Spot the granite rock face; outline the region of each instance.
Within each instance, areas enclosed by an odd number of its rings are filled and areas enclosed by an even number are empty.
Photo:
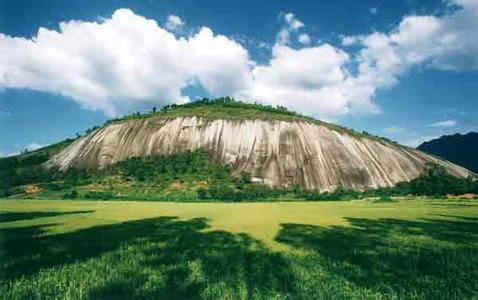
[[[79,139],[48,161],[45,166],[66,170],[71,167],[101,169],[122,160],[132,157],[144,157],[157,154],[169,154],[182,152],[188,150],[204,149],[210,153],[219,161],[230,165],[234,173],[246,171],[251,173],[253,180],[277,187],[290,187],[298,184],[304,188],[323,191],[333,190],[340,185],[356,189],[384,187],[392,186],[399,182],[407,181],[419,176],[427,162],[437,163],[445,167],[451,174],[464,178],[470,174],[468,170],[444,160],[439,159],[419,151],[381,140],[364,137],[330,129],[326,126],[302,121],[233,120],[207,120],[195,117],[178,117],[170,120],[152,118],[139,120],[131,120],[109,125]]]

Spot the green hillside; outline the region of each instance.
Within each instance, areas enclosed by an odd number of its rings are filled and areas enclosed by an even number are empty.
[[[278,189],[251,182],[251,176],[247,173],[233,174],[229,166],[218,163],[207,153],[203,151],[185,152],[167,156],[154,156],[143,158],[131,158],[101,170],[92,170],[72,168],[64,172],[46,168],[41,164],[49,158],[48,154],[53,154],[61,147],[56,145],[50,149],[43,149],[34,153],[23,154],[19,156],[0,159],[3,174],[0,178],[1,196],[16,198],[58,199],[143,200],[166,201],[224,201],[228,202],[255,201],[282,201],[299,200],[318,201],[345,200],[377,197],[383,200],[391,200],[391,196],[423,195],[436,197],[451,194],[478,193],[478,181],[472,178],[460,179],[448,174],[445,169],[431,164],[423,175],[409,182],[403,182],[392,188],[384,188],[361,191],[356,191],[341,187],[330,193],[304,190],[297,186],[286,189]]]
[[[334,200],[344,200],[368,197],[376,197],[388,199],[392,196],[417,195],[439,196],[449,194],[478,193],[478,182],[473,179],[459,179],[447,174],[443,168],[432,166],[420,177],[408,183],[399,184],[395,187],[364,191],[354,191],[341,187],[331,193],[321,193],[303,190],[297,186],[286,189],[274,189],[267,186],[251,182],[251,176],[247,173],[233,174],[229,166],[220,164],[206,152],[200,151],[181,153],[169,156],[155,156],[143,158],[132,158],[118,163],[103,170],[88,170],[72,168],[65,172],[45,168],[42,164],[73,142],[73,138],[38,150],[0,159],[0,197],[56,198],[107,199],[172,201],[232,201],[311,200],[315,201]],[[231,98],[219,98],[213,100],[205,99],[187,104],[166,106],[160,111],[153,110],[145,114],[136,114],[108,121],[105,125],[134,119],[157,118],[173,118],[181,116],[197,116],[209,119],[220,118],[240,120],[253,119],[318,122],[337,130],[350,130],[319,121],[290,111],[283,107],[274,107],[236,101]],[[94,127],[87,130],[86,134],[99,128]]]
[[[52,174],[43,168],[41,165],[53,156],[58,153],[69,145],[75,140],[71,139],[67,139],[65,140],[30,152],[26,151],[18,155],[0,158],[0,196],[6,196],[19,191],[15,191],[14,187],[20,186],[29,183],[35,183],[43,181],[49,181]]]
[[[233,176],[228,166],[219,164],[204,151],[195,151],[166,156],[156,156],[145,158],[131,158],[111,166],[103,170],[70,169],[64,173],[54,170],[48,170],[41,165],[46,160],[48,156],[32,155],[36,160],[30,160],[30,165],[25,165],[23,156],[9,158],[0,160],[0,164],[8,171],[7,180],[1,178],[3,196],[18,197],[69,199],[77,198],[88,199],[105,199],[178,201],[211,200],[237,201],[261,198],[265,200],[286,194],[287,190],[272,189],[264,185],[251,183],[249,174],[243,173]]]

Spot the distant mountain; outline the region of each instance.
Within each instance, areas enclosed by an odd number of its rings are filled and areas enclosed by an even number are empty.
[[[464,167],[474,172],[478,173],[478,133],[472,132],[465,134],[446,135],[436,139],[426,142],[425,142],[418,147],[419,150],[435,155],[439,156]]]

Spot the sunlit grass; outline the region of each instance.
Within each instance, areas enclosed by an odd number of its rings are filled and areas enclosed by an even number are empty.
[[[100,297],[129,298],[363,298],[467,298],[477,295],[478,235],[478,205],[476,201],[460,202],[420,200],[406,200],[390,203],[374,203],[367,201],[344,202],[190,203],[0,200],[0,231],[1,275],[0,294],[7,298],[57,297],[64,298],[96,298]]]

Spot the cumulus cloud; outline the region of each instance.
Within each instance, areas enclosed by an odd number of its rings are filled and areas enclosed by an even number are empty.
[[[75,21],[61,22],[59,31],[40,28],[32,39],[8,36],[0,33],[0,87],[15,88],[26,88],[54,93],[71,97],[85,108],[104,111],[107,115],[117,115],[151,103],[162,104],[187,100],[181,93],[181,89],[193,84],[200,84],[212,95],[230,94],[247,86],[251,61],[246,50],[236,42],[222,35],[215,35],[210,28],[204,27],[195,34],[187,38],[176,38],[174,34],[160,27],[156,22],[137,15],[127,9],[118,9],[111,17],[99,23]]]
[[[343,36],[342,39],[342,46],[351,46],[357,44],[362,38],[362,36]]]
[[[36,36],[30,39],[0,35],[0,86],[10,88],[26,88],[69,96],[85,108],[104,111],[108,115],[118,115],[143,107],[188,101],[187,97],[181,93],[184,88],[191,85],[201,85],[211,96],[232,95],[254,101],[285,105],[312,115],[329,117],[354,111],[366,112],[377,109],[369,98],[371,92],[360,86],[359,82],[349,76],[344,66],[350,59],[345,52],[328,44],[324,44],[308,48],[294,49],[278,41],[273,47],[271,59],[266,65],[258,65],[249,58],[248,51],[235,41],[225,36],[215,34],[205,26],[192,36],[179,38],[153,21],[137,15],[127,9],[119,9],[111,17],[100,22],[69,21],[60,23],[60,31],[40,28]],[[305,26],[294,15],[289,13],[283,16],[289,30],[297,30]]]
[[[453,127],[457,125],[457,121],[452,119],[450,119],[448,120],[442,121],[431,124],[429,125],[432,127]]]
[[[412,67],[422,65],[442,70],[465,71],[478,70],[478,2],[474,0],[452,0],[448,4],[457,6],[454,12],[441,17],[431,16],[406,16],[392,32],[388,33],[375,32],[369,35],[347,36],[342,39],[342,45],[346,46],[357,45],[362,47],[357,58],[359,66],[359,76],[366,83],[376,87],[390,87],[398,82],[398,77]]]
[[[395,29],[388,33],[376,32],[366,35],[346,36],[342,37],[342,46],[358,46],[358,54],[351,59],[357,66],[357,74],[347,80],[355,84],[350,95],[350,101],[354,102],[354,98],[361,97],[363,101],[373,104],[372,100],[377,90],[381,88],[389,88],[397,84],[401,75],[408,70],[414,67],[421,66],[450,71],[465,71],[478,70],[478,1],[472,0],[451,0],[448,5],[454,5],[455,10],[451,13],[440,17],[432,16],[406,16]]]
[[[308,34],[304,33],[299,35],[298,40],[301,44],[306,45],[310,44],[311,40],[310,36]]]
[[[356,80],[349,76],[344,66],[349,60],[349,56],[343,51],[328,44],[323,44],[318,46],[296,50],[287,46],[276,44],[273,49],[273,56],[268,65],[258,66],[252,70],[252,82],[249,89],[239,93],[239,97],[257,100],[271,104],[284,105],[307,114],[326,118],[342,114],[362,111],[375,112],[379,109],[370,101],[369,95],[370,91],[363,90]]]
[[[268,63],[259,64],[251,59],[247,49],[233,39],[213,32],[207,26],[186,37],[178,37],[172,32],[185,22],[178,17],[171,15],[164,27],[127,9],[118,9],[111,17],[98,22],[69,21],[60,23],[58,31],[40,28],[35,36],[30,39],[0,34],[0,88],[25,88],[59,94],[70,97],[87,109],[100,110],[109,115],[117,115],[144,107],[188,101],[182,91],[190,85],[199,85],[211,96],[231,95],[247,100],[284,105],[307,114],[329,119],[339,115],[355,113],[377,113],[381,110],[373,101],[377,89],[393,87],[404,72],[416,66],[423,66],[443,70],[461,71],[478,70],[478,0],[449,0],[455,9],[441,16],[406,16],[392,32],[375,32],[368,34],[342,37],[342,49],[327,43],[310,46],[310,36],[305,33],[305,25],[292,12],[281,16],[284,25],[280,29]],[[352,56],[344,50],[351,46],[356,47],[357,54]],[[296,47],[290,44],[297,39]]]
[[[284,17],[291,30],[297,30],[305,26],[304,25],[299,19],[297,19],[293,13],[287,13]]]
[[[352,58],[343,50],[328,44],[296,50],[289,48],[291,33],[295,33],[305,25],[292,14],[286,15],[286,27],[281,30],[269,65],[256,67],[253,71],[253,82],[249,93],[251,97],[274,103],[285,104],[302,111],[311,111],[320,117],[326,117],[350,113],[376,113],[381,111],[373,101],[377,89],[389,88],[397,84],[400,76],[412,67],[422,66],[451,71],[463,71],[478,70],[478,0],[450,0],[447,5],[454,6],[452,12],[439,17],[435,16],[406,16],[395,29],[388,33],[376,32],[367,35],[345,36],[342,40],[342,46],[358,46],[358,54]],[[348,65],[355,65],[357,70],[353,75],[348,70]],[[294,20],[299,21],[295,27],[291,25]]]
[[[166,24],[165,22],[165,27],[170,30],[173,31],[183,26],[184,25],[184,21],[178,16],[174,15],[169,15]]]
[[[294,49],[290,45],[292,34],[296,36],[299,43],[305,45],[310,43],[310,36],[305,33],[297,35],[299,30],[306,26],[293,13],[284,14],[285,27],[280,30],[275,44],[272,49],[272,57],[268,63],[254,67],[251,71],[252,76],[249,87],[235,94],[238,98],[249,99],[274,105],[283,105],[306,114],[327,119],[339,115],[351,113],[376,113],[381,111],[372,101],[371,97],[376,90],[361,86],[361,81],[350,75],[346,68],[346,64],[350,62],[350,56],[342,50],[329,44],[325,43],[316,46]]]
[[[276,43],[280,45],[285,45],[290,44],[291,40],[291,35],[298,32],[299,29],[304,27],[305,25],[292,13],[288,13],[283,16],[283,18],[284,24],[282,29],[278,32],[277,39]]]

